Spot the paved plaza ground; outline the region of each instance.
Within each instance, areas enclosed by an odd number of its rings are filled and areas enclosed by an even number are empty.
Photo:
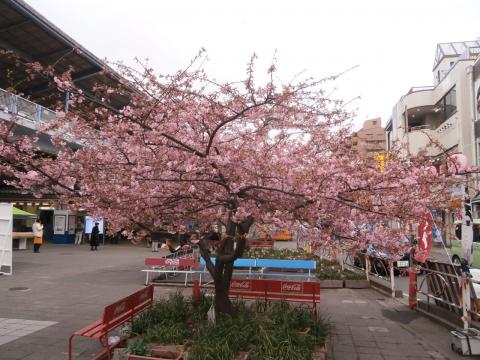
[[[99,252],[92,252],[87,245],[76,246],[45,244],[38,255],[28,251],[14,251],[14,276],[0,276],[0,359],[50,360],[67,359],[67,338],[72,332],[81,328],[100,317],[104,306],[143,287],[144,275],[141,271],[145,257],[153,255],[146,246],[120,245],[101,246]],[[409,310],[402,304],[371,290],[334,289],[321,291],[321,314],[335,323],[333,350],[335,359],[456,359],[462,358],[450,351],[449,330]],[[89,359],[99,345],[88,339],[77,339],[75,343],[75,359]],[[155,297],[167,296],[180,288],[158,286],[155,290]],[[26,287],[26,291],[13,291],[11,288]],[[191,288],[183,289],[187,295],[191,293]]]

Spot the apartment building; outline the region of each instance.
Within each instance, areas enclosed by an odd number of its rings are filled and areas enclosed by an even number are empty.
[[[356,132],[353,133],[351,138],[352,144],[352,148],[354,149],[364,156],[373,157],[378,153],[382,152],[386,150],[385,135],[384,129],[381,125],[381,118],[376,118],[374,119],[366,120],[364,123],[362,128]]]
[[[442,160],[446,154],[463,153],[471,165],[479,165],[480,139],[480,40],[474,41],[443,43],[437,45],[432,72],[433,85],[418,87],[412,87],[394,106],[391,117],[386,125],[387,150],[400,149],[404,156],[415,155],[424,150],[432,158],[439,159],[439,171],[445,168]],[[460,217],[461,209],[453,206],[450,210],[441,212],[446,229],[443,237],[448,240],[454,238],[454,225]],[[471,193],[474,223],[474,238],[480,241],[480,195]]]
[[[437,47],[432,71],[433,86],[412,87],[406,94],[402,96],[393,109],[391,117],[386,126],[387,149],[392,149],[395,145],[404,144],[406,155],[416,155],[419,151],[424,150],[433,157],[438,157],[446,153],[460,152],[466,155],[471,164],[477,164],[478,142],[474,130],[477,116],[475,106],[476,102],[475,83],[479,81],[475,77],[475,71],[478,78],[478,60],[480,53],[480,41],[468,41],[464,42],[440,43]]]

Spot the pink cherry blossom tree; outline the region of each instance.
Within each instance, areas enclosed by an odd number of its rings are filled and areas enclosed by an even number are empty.
[[[115,70],[125,79],[115,86],[98,85],[88,93],[78,89],[70,77],[71,71],[61,74],[37,64],[26,65],[30,74],[47,77],[60,91],[70,93],[69,113],[58,111],[58,118],[38,128],[38,133],[48,134],[59,152],[49,157],[39,152],[34,138],[13,136],[15,122],[1,123],[0,160],[2,174],[9,177],[9,184],[37,193],[54,193],[74,208],[85,208],[89,213],[107,218],[113,229],[137,229],[137,236],[166,227],[172,231],[185,231],[186,222],[197,223],[204,234],[210,231],[213,224],[222,223],[226,231],[217,250],[215,264],[203,240],[199,247],[215,284],[215,307],[218,312],[234,315],[235,311],[228,297],[234,262],[245,248],[247,233],[254,222],[300,231],[317,247],[327,246],[349,250],[363,249],[370,243],[392,254],[403,252],[406,245],[399,240],[407,233],[408,224],[415,222],[429,209],[444,208],[453,180],[438,176],[430,170],[431,161],[423,155],[406,160],[394,152],[382,173],[375,160],[358,155],[352,148],[349,140],[351,115],[342,101],[330,98],[323,87],[336,77],[318,80],[310,79],[282,82],[276,78],[276,63],[266,71],[267,79],[263,84],[256,83],[254,58],[248,63],[245,80],[238,82],[218,82],[207,75],[198,64],[202,58],[202,53],[188,67],[172,75],[160,76],[144,63],[133,69],[119,64]],[[127,105],[117,108],[113,99],[120,96],[128,99]]]

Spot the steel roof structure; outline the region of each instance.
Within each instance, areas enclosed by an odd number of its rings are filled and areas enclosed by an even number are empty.
[[[60,73],[66,71],[69,67],[73,67],[72,78],[77,86],[86,91],[92,89],[93,85],[99,83],[110,85],[118,84],[121,78],[114,71],[103,72],[107,67],[101,60],[53,24],[22,0],[0,0],[0,49],[8,50],[13,52],[26,62],[38,62],[45,66],[54,65],[56,71]],[[0,88],[9,88],[13,83],[20,84],[16,89],[24,94],[34,101],[46,106],[52,105],[52,98],[56,91],[46,79],[40,77],[32,81],[25,82],[25,70],[16,66],[12,59],[0,58]],[[129,101],[126,97],[118,96],[111,101],[115,107],[120,107]]]
[[[476,49],[472,51],[478,55],[478,51],[480,48],[480,41],[476,40],[476,41],[453,42],[447,43],[440,43],[437,45],[435,57],[434,64],[433,68],[435,69],[438,64],[446,57],[458,57],[463,54],[469,49]]]
[[[120,84],[122,78],[108,67],[97,57],[53,24],[22,0],[0,0],[0,50],[12,51],[23,63],[38,62],[44,66],[53,66],[56,72],[61,73],[73,67],[72,79],[78,87],[91,97],[95,97],[91,90],[97,84],[116,86],[126,89],[128,85]],[[0,56],[0,89],[12,89],[30,101],[17,99],[17,108],[23,103],[34,111],[36,104],[55,110],[55,106],[64,102],[66,98],[64,94],[59,92],[46,77],[37,77],[33,79],[28,79],[25,66],[21,66],[10,56]],[[27,200],[35,199],[32,194],[25,193],[25,190],[13,188],[4,184],[0,177],[0,200],[4,201]],[[41,133],[38,144],[44,153],[55,154],[56,150],[46,135]],[[110,100],[109,106],[119,109],[128,103],[129,96],[115,93]],[[35,127],[18,122],[15,131],[16,135],[27,135],[35,132]],[[0,121],[5,121],[5,116],[9,115],[9,109],[0,109]],[[56,199],[53,194],[42,195],[42,199]],[[0,96],[14,96],[4,91],[0,91]],[[127,92],[136,91],[129,87]]]

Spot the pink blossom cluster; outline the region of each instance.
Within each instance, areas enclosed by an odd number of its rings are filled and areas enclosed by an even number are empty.
[[[69,110],[38,130],[49,136],[58,151],[53,155],[39,155],[32,137],[14,137],[11,124],[0,123],[0,171],[10,179],[10,184],[40,194],[53,192],[73,208],[83,208],[93,215],[108,218],[112,230],[125,229],[128,234],[140,234],[160,229],[183,231],[188,223],[195,223],[205,232],[215,223],[239,222],[252,217],[256,222],[300,232],[304,238],[319,246],[332,246],[344,249],[365,249],[369,243],[393,253],[404,251],[405,244],[402,240],[409,230],[409,224],[417,223],[426,210],[446,208],[452,184],[459,180],[438,175],[431,171],[431,160],[423,155],[407,159],[394,152],[382,173],[375,159],[363,157],[353,150],[349,141],[351,117],[340,100],[328,98],[322,87],[327,79],[282,83],[275,78],[276,64],[269,68],[270,80],[261,85],[256,84],[252,61],[243,82],[220,83],[207,76],[202,69],[196,69],[201,56],[187,68],[172,75],[159,76],[145,63],[136,68],[117,65],[123,80],[115,86],[100,84],[87,94],[76,87],[69,74],[55,75],[52,82],[61,90],[71,92]],[[40,69],[37,63],[31,70],[53,76],[50,69]],[[119,109],[114,104],[120,98],[128,98],[128,103]]]

